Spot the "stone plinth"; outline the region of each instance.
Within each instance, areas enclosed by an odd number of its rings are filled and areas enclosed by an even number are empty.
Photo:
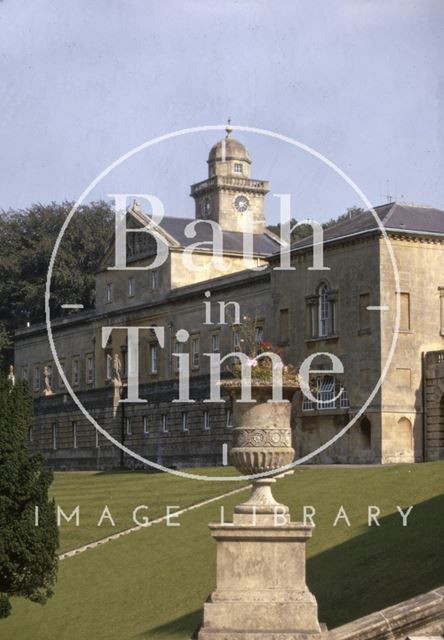
[[[290,523],[288,515],[277,514],[257,515],[254,523],[251,514],[234,514],[234,523],[210,525],[211,533],[217,543],[217,587],[204,607],[204,623],[198,635],[198,640],[320,640],[321,631],[318,621],[316,600],[307,587],[305,580],[305,543],[311,535],[311,527],[300,523]]]

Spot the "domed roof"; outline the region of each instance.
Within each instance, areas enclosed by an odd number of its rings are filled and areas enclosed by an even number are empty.
[[[245,146],[237,140],[231,137],[231,126],[226,126],[227,136],[218,142],[211,148],[208,159],[208,163],[212,163],[216,161],[235,160],[239,160],[251,163],[251,161],[247,150]],[[226,150],[222,150],[224,146]]]

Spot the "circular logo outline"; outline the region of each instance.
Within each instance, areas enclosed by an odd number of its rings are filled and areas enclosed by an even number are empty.
[[[67,390],[76,405],[92,425],[113,444],[121,450],[143,464],[180,477],[197,480],[228,482],[252,480],[270,476],[276,476],[306,462],[329,447],[347,433],[363,414],[381,387],[392,361],[398,341],[400,322],[400,284],[398,267],[391,242],[386,231],[369,200],[352,179],[333,162],[311,147],[290,137],[265,129],[240,125],[234,126],[232,130],[248,132],[273,138],[297,147],[320,160],[341,177],[352,188],[375,218],[384,238],[395,276],[396,313],[393,337],[387,359],[377,383],[360,409],[352,418],[336,435],[313,451],[278,469],[249,475],[233,476],[210,476],[190,473],[175,469],[171,469],[147,459],[133,451],[117,440],[97,423],[82,404],[69,383],[59,360],[52,332],[49,302],[52,275],[57,254],[64,234],[70,221],[89,193],[115,168],[139,152],[162,142],[181,136],[200,132],[226,130],[226,124],[221,125],[204,125],[177,130],[149,140],[135,147],[118,158],[102,171],[88,186],[82,193],[74,204],[62,226],[53,248],[48,268],[45,290],[45,320],[50,347],[55,363]]]

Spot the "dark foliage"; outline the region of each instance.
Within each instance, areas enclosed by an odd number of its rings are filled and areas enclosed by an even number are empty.
[[[4,359],[0,364],[4,370],[7,360],[12,361],[11,351],[13,334],[16,328],[44,321],[44,294],[49,263],[56,239],[73,205],[70,201],[61,204],[53,203],[46,205],[36,204],[25,210],[0,212],[0,351]],[[104,201],[81,206],[73,217],[64,234],[54,266],[50,304],[54,315],[60,314],[60,305],[64,302],[71,301],[91,308],[94,302],[94,275],[110,241],[114,228],[111,209]]]
[[[355,206],[347,209],[347,212],[335,218],[332,218],[322,225],[324,229],[331,227],[339,223],[352,218],[365,212],[364,209]],[[312,227],[307,224],[302,224],[294,229],[293,228],[297,223],[297,219],[293,218],[289,221],[293,230],[291,234],[291,242],[294,243],[312,234]],[[268,226],[268,229],[279,236],[280,234],[280,222],[279,224]]]
[[[22,380],[13,386],[2,377],[0,383],[0,617],[7,617],[11,612],[10,596],[20,596],[42,604],[52,595],[52,588],[56,580],[58,535],[55,507],[54,501],[48,499],[48,491],[53,477],[52,472],[46,465],[42,456],[38,455],[31,456],[27,453],[26,444],[32,412],[32,399],[26,383]],[[39,509],[39,526],[35,526],[35,506]]]

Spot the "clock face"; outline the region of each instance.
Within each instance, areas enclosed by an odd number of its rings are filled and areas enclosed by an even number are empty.
[[[204,202],[204,215],[207,216],[209,215],[211,208],[211,203],[209,198],[207,197]]]
[[[234,203],[235,208],[240,212],[246,212],[249,206],[249,202],[246,196],[242,195],[240,195],[235,198]]]

